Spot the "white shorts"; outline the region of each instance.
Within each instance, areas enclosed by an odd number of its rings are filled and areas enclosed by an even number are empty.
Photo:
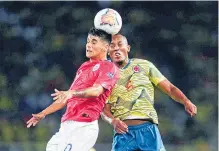
[[[69,121],[62,122],[59,130],[55,135],[54,134],[47,144],[46,151],[88,151],[95,145],[98,135],[99,129],[98,124],[98,120],[91,122],[83,122]]]

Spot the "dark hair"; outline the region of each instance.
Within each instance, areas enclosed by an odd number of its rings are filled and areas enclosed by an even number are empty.
[[[101,38],[103,40],[109,43],[110,44],[112,39],[112,35],[110,34],[109,34],[103,30],[95,28],[96,27],[92,27],[89,31],[88,34],[95,36],[97,36]]]

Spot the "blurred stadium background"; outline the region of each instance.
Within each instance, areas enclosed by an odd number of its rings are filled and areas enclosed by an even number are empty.
[[[25,123],[31,116],[31,113],[35,113],[40,111],[49,105],[53,101],[50,95],[54,88],[63,89],[68,89],[75,75],[75,72],[81,63],[85,61],[85,46],[88,29],[93,25],[93,19],[95,15],[100,9],[108,7],[115,9],[120,13],[123,19],[122,33],[127,36],[132,47],[130,56],[147,59],[155,64],[167,78],[182,90],[198,107],[198,115],[194,118],[190,118],[184,110],[183,106],[176,103],[158,90],[156,90],[156,108],[158,112],[160,124],[159,126],[167,151],[216,151],[218,147],[218,42],[218,2],[190,1],[167,2],[161,1],[147,2],[115,1],[77,2],[39,2],[35,1],[25,2],[9,2],[0,2],[0,123],[0,151],[44,151],[46,143],[54,133],[58,130],[63,110],[49,116],[34,128],[27,129]],[[111,126],[99,119],[100,131],[98,140],[95,146],[96,151],[109,151],[112,143],[112,130]]]

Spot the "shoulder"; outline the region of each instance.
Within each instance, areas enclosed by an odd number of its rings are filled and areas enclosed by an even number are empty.
[[[106,67],[113,68],[117,68],[117,67],[113,62],[106,60],[107,61],[102,61],[101,64],[101,66]]]
[[[108,61],[103,61],[100,66],[101,66],[101,70],[107,72],[118,73],[119,72],[119,68],[112,62],[107,60]]]
[[[86,61],[82,63],[80,67],[84,66],[90,63],[89,61]]]
[[[146,65],[150,66],[154,64],[153,63],[147,60],[143,59],[136,58],[132,58],[131,61],[133,64],[137,64]]]

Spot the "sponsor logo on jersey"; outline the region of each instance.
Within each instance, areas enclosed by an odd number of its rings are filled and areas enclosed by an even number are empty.
[[[114,74],[110,72],[108,72],[107,75],[111,80],[114,76]]]

